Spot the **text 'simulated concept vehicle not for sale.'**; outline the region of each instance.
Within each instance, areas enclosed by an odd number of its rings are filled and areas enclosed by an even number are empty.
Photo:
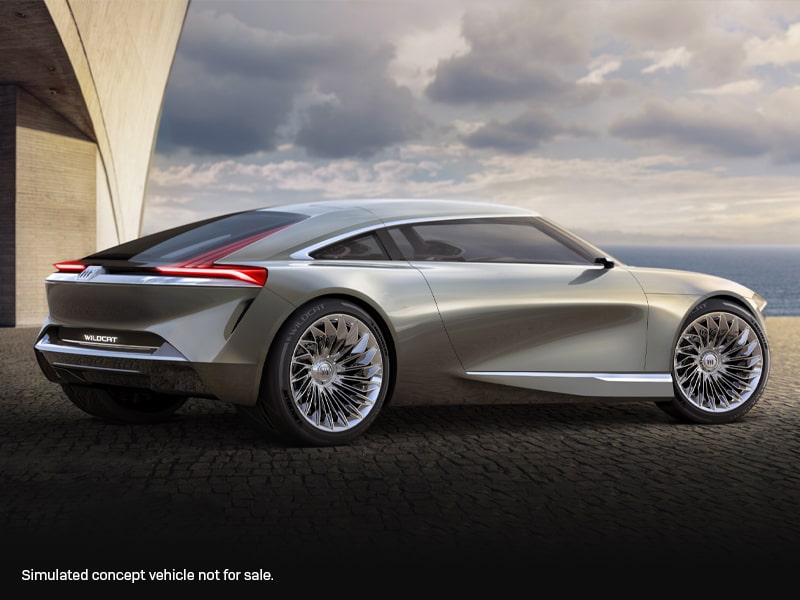
[[[285,444],[342,445],[365,433],[387,405],[466,404],[643,400],[654,402],[676,419],[709,424],[736,421],[755,405],[766,385],[770,363],[761,295],[737,283],[706,274],[628,266],[533,211],[490,203],[438,200],[371,199],[310,202],[228,214],[156,233],[57,266],[45,282],[49,314],[35,342],[35,354],[46,378],[61,385],[68,398],[85,413],[113,422],[136,423],[165,420],[193,396],[232,403],[252,425]]]

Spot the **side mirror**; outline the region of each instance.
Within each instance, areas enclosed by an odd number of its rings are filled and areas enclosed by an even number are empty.
[[[615,265],[614,261],[610,260],[605,257],[596,257],[593,263],[602,265],[605,269],[609,269],[614,267]]]

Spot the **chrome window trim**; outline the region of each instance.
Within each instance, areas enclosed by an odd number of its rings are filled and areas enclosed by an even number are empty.
[[[523,219],[540,218],[535,215],[520,214],[516,215],[488,213],[482,214],[433,216],[416,218],[407,218],[384,222],[363,227],[316,243],[290,254],[290,258],[294,260],[315,260],[310,254],[315,251],[332,244],[372,232],[387,228],[410,224],[418,224],[459,220],[483,219],[490,218],[496,219],[513,218]]]

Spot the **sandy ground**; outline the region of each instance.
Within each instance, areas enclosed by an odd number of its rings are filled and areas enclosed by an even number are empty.
[[[763,400],[769,403],[771,397],[776,396],[785,397],[791,406],[796,406],[800,411],[800,317],[767,317],[767,332],[771,349],[772,363],[769,382]],[[793,418],[798,419],[796,423],[800,424],[800,415],[792,414]],[[800,456],[798,456],[798,468],[800,468]]]

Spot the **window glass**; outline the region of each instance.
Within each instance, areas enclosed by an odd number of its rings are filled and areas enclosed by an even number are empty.
[[[249,211],[214,218],[174,228],[153,234],[101,251],[86,258],[110,260],[123,260],[140,263],[159,262],[180,262],[188,260],[204,260],[212,262],[245,246],[275,231],[304,219],[304,215],[271,211]]]
[[[557,233],[550,235],[545,225],[537,219],[472,219],[402,226],[390,229],[390,234],[405,258],[409,260],[484,262],[511,262],[565,264],[583,264],[591,262],[580,250],[569,245],[568,240],[556,239]]]
[[[316,259],[335,260],[389,260],[389,257],[378,240],[375,234],[371,233],[366,235],[335,243],[318,250],[311,253],[311,256]]]

